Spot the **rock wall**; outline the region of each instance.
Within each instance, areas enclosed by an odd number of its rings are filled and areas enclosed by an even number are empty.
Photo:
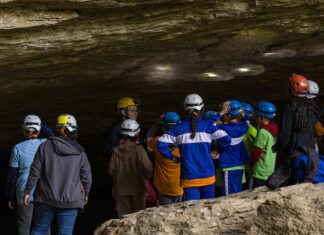
[[[309,184],[301,184],[284,188],[277,191],[270,191],[264,187],[259,188],[251,192],[247,191],[238,194],[211,200],[192,201],[166,206],[155,208],[149,208],[143,211],[125,216],[122,220],[110,220],[98,227],[94,235],[124,234],[122,235],[139,234],[145,235],[158,234],[156,235],[177,234],[203,235],[212,234],[306,234],[312,235],[317,234],[324,234],[324,184],[315,185]]]

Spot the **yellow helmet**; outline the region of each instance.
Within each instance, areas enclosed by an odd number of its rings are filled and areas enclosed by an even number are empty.
[[[138,106],[138,102],[132,98],[130,97],[124,97],[122,98],[121,98],[117,101],[116,110],[119,110],[124,109],[130,106]]]

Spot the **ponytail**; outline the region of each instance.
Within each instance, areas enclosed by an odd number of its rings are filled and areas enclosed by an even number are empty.
[[[191,132],[192,130],[190,137],[191,139],[195,138],[196,134],[196,130],[198,125],[198,113],[196,111],[192,111],[194,112],[191,112]]]

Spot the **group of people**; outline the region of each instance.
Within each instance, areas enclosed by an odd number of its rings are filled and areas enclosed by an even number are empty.
[[[209,110],[205,112],[205,106],[202,97],[197,94],[188,94],[184,100],[185,119],[181,119],[177,112],[165,112],[144,136],[137,120],[139,108],[139,101],[130,97],[123,97],[117,101],[116,110],[121,117],[106,132],[105,147],[104,151],[107,158],[107,170],[112,180],[112,194],[115,201],[118,218],[146,208],[148,195],[156,192],[158,205],[166,205],[183,201],[205,199],[237,193],[245,189],[266,185],[279,166],[292,159],[294,171],[293,179],[298,183],[305,182],[324,183],[324,157],[320,156],[321,150],[318,144],[324,132],[320,119],[323,111],[318,97],[319,93],[318,85],[301,75],[293,74],[289,79],[289,88],[291,92],[291,99],[284,107],[279,129],[274,120],[278,110],[272,102],[258,99],[253,105],[235,100],[225,101],[218,112]],[[78,129],[76,120],[72,115],[63,114],[58,117],[54,133],[47,127],[43,125],[37,115],[26,115],[23,126],[25,140],[14,147],[9,165],[8,188],[8,206],[13,209],[17,206],[17,218],[19,234],[40,234],[48,234],[52,220],[56,215],[59,234],[72,234],[74,223],[79,210],[87,203],[92,180],[90,164],[82,146],[77,143]],[[38,138],[42,130],[48,138]],[[30,227],[34,213],[34,225]],[[277,159],[282,152],[281,162]]]

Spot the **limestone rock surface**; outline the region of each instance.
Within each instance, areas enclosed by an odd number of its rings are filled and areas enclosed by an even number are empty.
[[[98,227],[93,235],[138,234],[147,235],[156,234],[160,235],[173,234],[207,235],[210,234],[247,234],[251,235],[258,234],[304,234],[315,235],[324,234],[324,184],[313,185],[311,184],[302,184],[283,188],[277,191],[270,191],[264,187],[259,188],[251,192],[245,191],[239,194],[210,200],[194,201],[185,202],[177,204],[155,208],[149,208],[134,214],[126,215],[122,220],[110,220]]]

